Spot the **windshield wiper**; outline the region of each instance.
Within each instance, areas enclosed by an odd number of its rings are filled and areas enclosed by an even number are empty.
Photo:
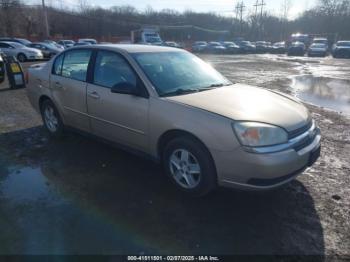
[[[180,88],[173,91],[166,93],[162,94],[162,96],[168,96],[181,95],[186,94],[199,92],[201,90],[197,89],[184,89]]]
[[[205,87],[199,89],[199,92],[206,91],[221,87],[226,86],[228,86],[232,84],[230,83],[221,83],[217,84],[213,84],[209,86]]]

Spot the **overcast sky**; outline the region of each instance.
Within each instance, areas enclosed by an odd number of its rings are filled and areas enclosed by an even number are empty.
[[[150,6],[154,9],[159,10],[167,8],[182,11],[189,9],[199,12],[216,12],[225,15],[233,15],[232,11],[238,0],[82,0],[82,1],[92,5],[104,7],[109,7],[115,5],[131,5],[140,10],[144,9],[148,6]],[[290,11],[289,18],[295,18],[300,13],[306,9],[312,7],[317,0],[290,0],[292,4]],[[266,3],[266,9],[275,14],[279,14],[281,11],[281,7],[284,0],[264,0]],[[45,0],[50,4],[57,5],[60,1],[72,6],[77,5],[81,0]],[[257,1],[255,0],[244,0],[244,4],[246,5],[246,15],[250,11],[254,10],[253,4]],[[42,2],[38,0],[29,0],[33,3]]]

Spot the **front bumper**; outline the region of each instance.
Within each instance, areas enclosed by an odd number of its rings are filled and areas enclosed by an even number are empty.
[[[313,57],[322,56],[326,56],[327,52],[325,51],[309,51],[308,54],[308,56],[315,56]]]
[[[220,186],[237,188],[251,190],[266,190],[278,187],[292,180],[301,173],[308,167],[314,164],[317,160],[320,154],[321,144],[321,136],[318,128],[314,125],[308,130],[299,136],[299,139],[294,138],[294,143],[289,144],[288,147],[283,148],[279,151],[272,153],[257,153],[249,152],[242,147],[237,148],[235,151],[228,152],[218,151],[211,151],[216,165],[218,177],[218,183]],[[307,135],[313,133],[311,141],[306,141]]]

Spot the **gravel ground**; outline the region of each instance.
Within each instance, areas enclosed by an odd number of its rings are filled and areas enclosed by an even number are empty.
[[[263,194],[242,192],[222,189],[203,199],[188,199],[174,191],[162,174],[158,166],[145,160],[93,140],[73,134],[60,141],[50,140],[41,126],[41,120],[31,107],[23,90],[0,90],[0,254],[161,254],[276,254],[350,256],[350,117],[348,113],[350,106],[350,60],[295,58],[271,55],[225,56],[202,56],[232,81],[256,85],[292,94],[304,100],[321,129],[323,137],[321,157],[316,164],[296,180],[281,189]],[[306,77],[301,88],[294,80]]]

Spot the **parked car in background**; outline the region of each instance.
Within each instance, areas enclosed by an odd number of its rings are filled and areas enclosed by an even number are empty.
[[[65,49],[64,46],[63,46],[59,44],[55,41],[51,40],[45,40],[42,42],[49,44],[54,45],[56,48],[64,50]]]
[[[62,49],[56,47],[55,45],[46,43],[44,42],[37,42],[27,45],[27,47],[29,47],[34,48],[42,51],[44,58],[50,58],[56,55],[62,51]]]
[[[274,43],[271,49],[271,53],[276,54],[285,54],[287,51],[286,43],[284,42],[276,42],[278,43]]]
[[[43,54],[40,50],[28,47],[21,44],[17,42],[0,42],[0,49],[8,56],[13,56],[17,58],[20,62],[24,62],[28,60],[39,60],[44,59]]]
[[[177,48],[183,48],[180,46],[181,45],[173,41],[165,41],[164,44],[166,46]]]
[[[26,39],[20,38],[3,37],[0,37],[0,41],[11,42],[16,42],[26,46],[27,45],[31,43],[32,42]]]
[[[311,57],[323,57],[327,56],[328,50],[328,45],[323,43],[314,43],[309,47],[308,52],[308,56]]]
[[[323,44],[327,46],[328,48],[329,44],[328,39],[326,38],[314,38],[312,42],[312,44]]]
[[[243,53],[255,53],[256,51],[256,46],[254,45],[249,41],[239,41],[241,42],[237,42],[235,43],[239,46]]]
[[[222,45],[218,42],[209,42],[205,49],[205,51],[206,53],[221,54],[225,53],[227,49]]]
[[[332,53],[333,57],[336,58],[350,58],[350,41],[339,41],[333,46]]]
[[[304,56],[306,52],[306,45],[302,42],[294,42],[289,46],[288,51],[288,56]]]
[[[195,52],[199,52],[197,53],[204,52],[208,44],[207,42],[203,41],[199,41],[195,42],[192,46],[192,51]]]
[[[258,41],[255,43],[256,49],[256,53],[260,53],[260,54],[264,53],[268,53],[269,51],[269,47],[267,42],[263,41]]]
[[[308,47],[310,45],[311,41],[311,39],[309,35],[307,34],[295,33],[297,34],[293,34],[290,36],[289,43],[293,43],[298,42],[304,43],[305,47]]]
[[[29,68],[27,89],[30,102],[37,111],[41,113],[44,125],[49,134],[55,137],[61,137],[66,127],[71,127],[145,154],[159,161],[163,166],[165,175],[181,190],[189,195],[202,196],[221,186],[253,190],[265,190],[275,188],[291,181],[316,161],[320,154],[321,140],[320,131],[307,108],[293,97],[281,93],[247,85],[233,84],[208,64],[186,51],[174,48],[143,45],[128,45],[98,46],[92,45],[84,48],[73,48],[65,51],[49,62],[38,66]],[[37,79],[42,80],[40,86]]]
[[[93,39],[85,38],[87,39],[78,39],[78,43],[84,43],[97,44],[98,43],[97,40]]]
[[[73,45],[76,46],[84,46],[93,45],[89,42],[77,42]]]
[[[226,48],[226,53],[231,54],[236,54],[240,53],[241,50],[240,47],[233,42],[230,42],[226,41],[221,44]]]
[[[57,42],[59,43],[57,44],[61,45],[66,49],[74,46],[75,42],[76,41],[70,40],[61,40]]]

